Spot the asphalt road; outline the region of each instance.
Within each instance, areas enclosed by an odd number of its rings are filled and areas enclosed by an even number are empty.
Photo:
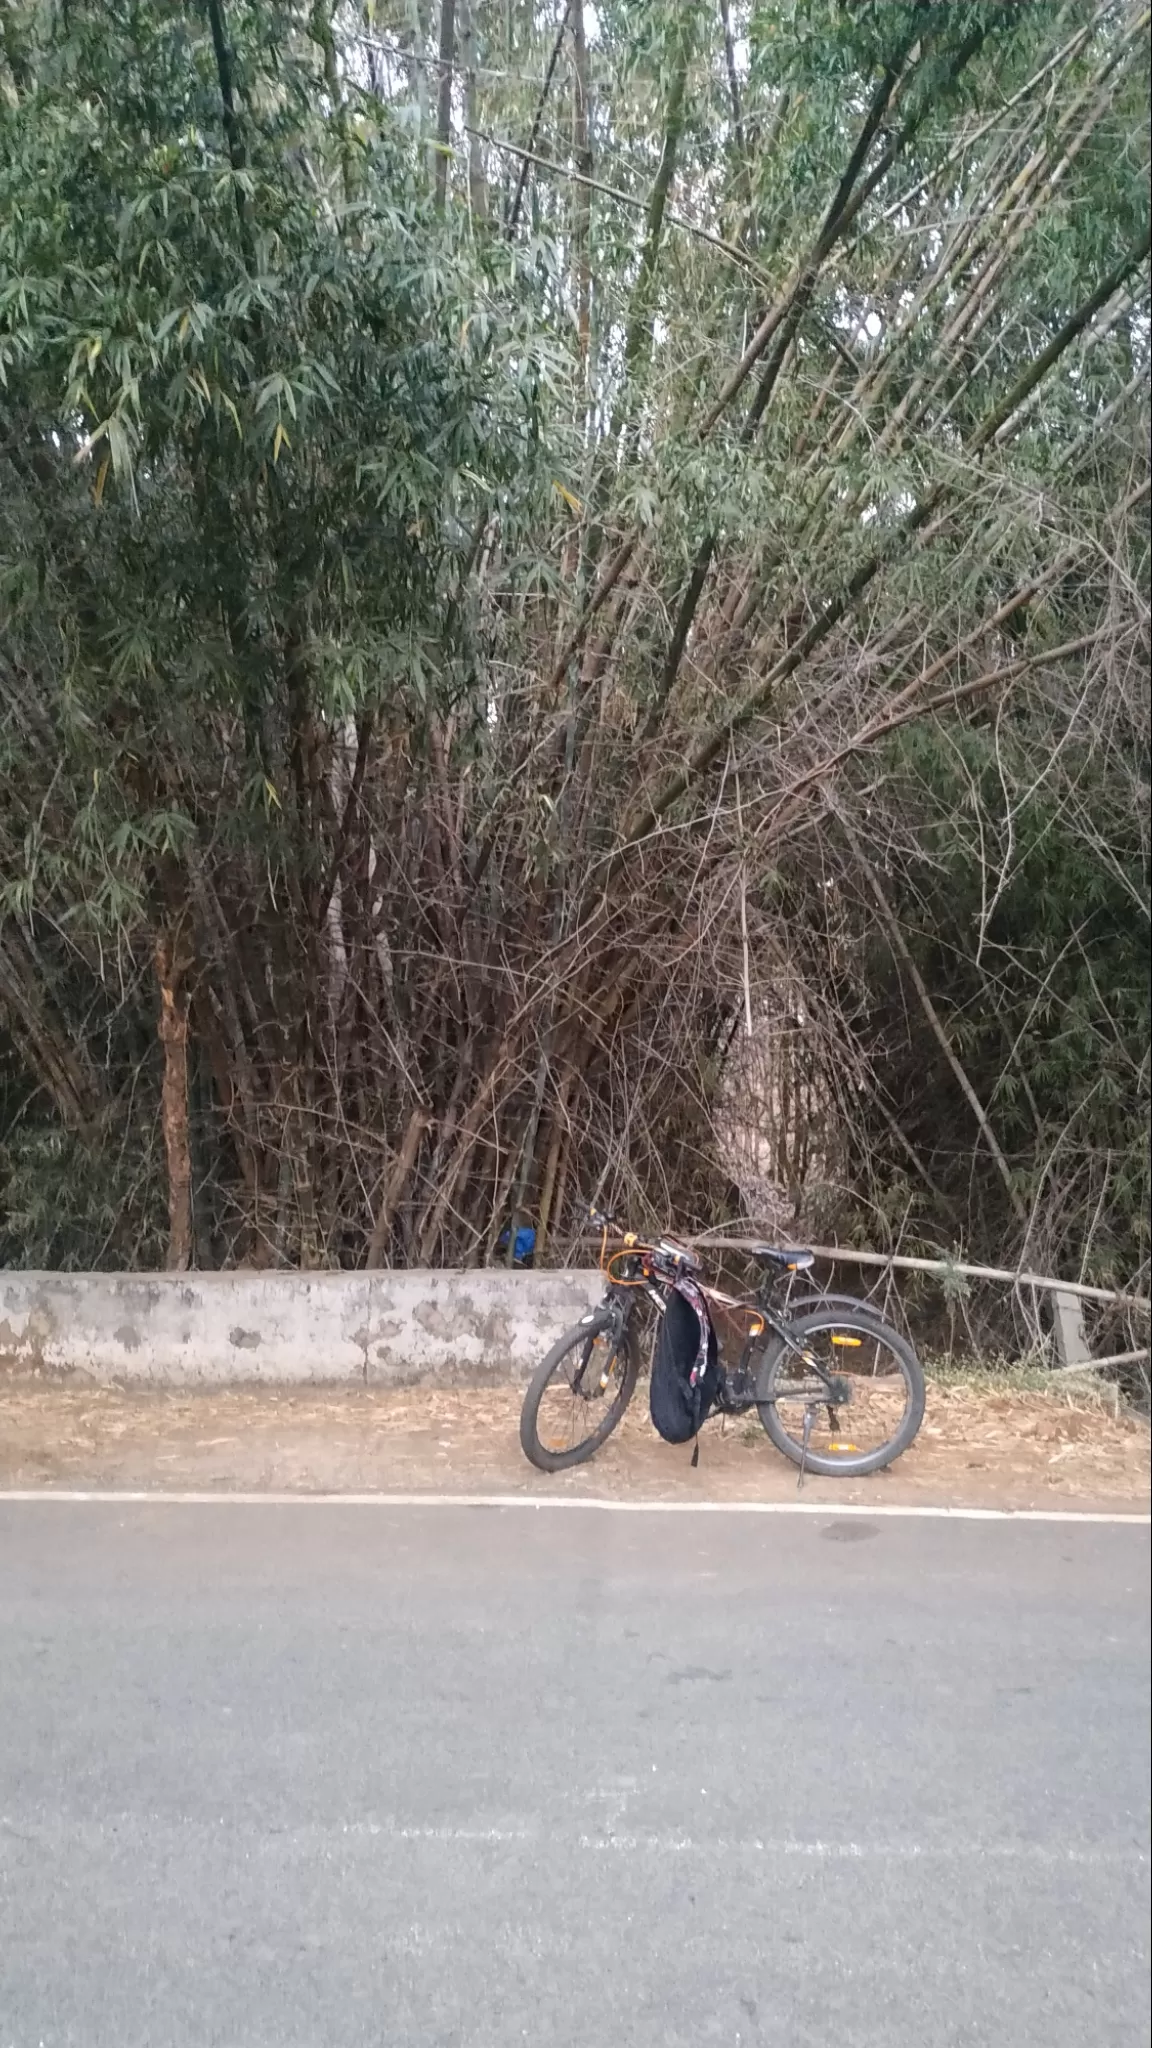
[[[131,1507],[0,1503],[0,2048],[355,2048],[520,2048],[701,2048],[713,2043],[830,2048],[1144,2048],[1149,2020],[1148,1530],[1136,1527],[321,1506]]]

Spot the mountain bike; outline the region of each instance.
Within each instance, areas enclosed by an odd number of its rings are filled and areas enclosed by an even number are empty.
[[[632,1398],[640,1371],[640,1319],[644,1301],[662,1315],[668,1290],[684,1277],[695,1279],[708,1302],[745,1321],[744,1343],[735,1368],[722,1367],[715,1412],[736,1416],[755,1410],[773,1445],[805,1474],[860,1477],[890,1464],[912,1444],[924,1418],[925,1386],[922,1368],[909,1342],[869,1307],[844,1296],[802,1297],[780,1308],[778,1290],[813,1268],[811,1251],[759,1244],[750,1255],[763,1269],[762,1285],[749,1297],[734,1296],[703,1284],[701,1262],[693,1250],[669,1237],[648,1244],[629,1231],[611,1254],[607,1238],[620,1219],[593,1208],[588,1221],[601,1232],[601,1268],[607,1282],[603,1300],[560,1338],[540,1364],[526,1392],[519,1426],[524,1455],[539,1469],[554,1473],[588,1461],[619,1425]]]
[[[633,1395],[640,1370],[640,1308],[645,1298],[662,1314],[666,1288],[683,1273],[698,1270],[693,1253],[670,1238],[646,1244],[627,1232],[620,1248],[608,1254],[608,1234],[620,1221],[610,1213],[590,1208],[588,1222],[601,1232],[600,1267],[607,1283],[603,1300],[560,1338],[545,1357],[528,1386],[521,1413],[520,1440],[525,1456],[539,1469],[553,1473],[589,1460],[620,1423]]]

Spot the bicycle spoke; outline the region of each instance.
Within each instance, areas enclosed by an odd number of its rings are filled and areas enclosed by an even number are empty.
[[[879,1338],[823,1330],[808,1337],[805,1344],[822,1372],[842,1383],[850,1397],[844,1404],[829,1402],[826,1396],[813,1401],[814,1377],[802,1359],[790,1356],[778,1380],[777,1412],[788,1435],[801,1443],[807,1426],[809,1455],[838,1456],[868,1455],[897,1434],[911,1395],[898,1359]]]
[[[794,1461],[814,1470],[874,1470],[885,1464],[912,1440],[923,1412],[923,1379],[918,1363],[904,1340],[876,1318],[863,1314],[838,1321],[817,1311],[798,1319],[788,1330],[789,1341],[778,1346],[761,1391],[761,1419],[775,1442]]]
[[[561,1362],[541,1397],[536,1424],[537,1435],[543,1448],[554,1455],[570,1452],[600,1428],[619,1390],[620,1359],[611,1333],[599,1333]]]

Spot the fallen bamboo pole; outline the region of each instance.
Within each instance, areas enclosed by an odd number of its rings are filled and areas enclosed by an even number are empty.
[[[1152,1299],[1146,1296],[1082,1284],[1021,1270],[986,1267],[945,1260],[933,1260],[904,1255],[860,1251],[849,1247],[805,1245],[820,1260],[926,1273],[942,1279],[957,1277],[988,1280],[1073,1295],[1082,1299],[1134,1308],[1146,1312],[1152,1309]],[[711,1233],[693,1241],[700,1248],[751,1251],[761,1240],[727,1238]]]
[[[1149,1347],[1114,1354],[1101,1358],[1091,1358],[1051,1369],[1054,1376],[1069,1375],[1076,1373],[1087,1372],[1148,1360],[1150,1356]]]

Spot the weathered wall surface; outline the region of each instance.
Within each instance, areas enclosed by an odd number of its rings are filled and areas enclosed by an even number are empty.
[[[470,1271],[419,1270],[360,1273],[65,1274],[10,1271],[0,1273],[0,1374],[188,1385],[251,1381],[294,1383],[334,1381],[400,1386],[425,1381],[525,1380],[558,1335],[599,1298],[604,1283],[596,1270],[526,1272],[487,1269]]]

